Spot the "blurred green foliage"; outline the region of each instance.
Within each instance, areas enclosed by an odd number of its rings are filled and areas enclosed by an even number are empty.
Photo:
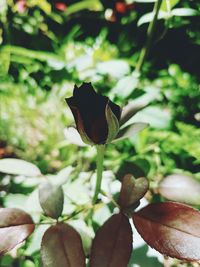
[[[123,173],[129,170],[137,176],[146,175],[151,182],[151,195],[148,201],[162,200],[156,190],[158,182],[166,175],[177,172],[187,172],[200,180],[200,138],[200,91],[199,80],[200,70],[199,66],[200,56],[200,3],[196,1],[163,1],[161,11],[149,56],[145,62],[142,75],[138,76],[134,71],[140,52],[145,43],[148,24],[152,17],[153,1],[127,1],[130,6],[122,10],[118,8],[115,1],[91,0],[84,1],[10,0],[1,0],[0,5],[0,115],[0,157],[16,157],[35,163],[48,179],[56,180],[63,175],[69,178],[65,191],[69,199],[64,208],[65,214],[70,214],[88,203],[89,189],[85,187],[95,171],[95,152],[93,148],[78,148],[64,138],[64,128],[72,123],[73,119],[63,99],[71,96],[74,83],[79,84],[84,81],[92,81],[97,91],[109,96],[122,106],[131,101],[136,105],[140,104],[146,106],[130,120],[150,123],[150,127],[131,139],[108,147],[105,159],[105,167],[108,171],[104,187],[109,188],[112,193],[117,194],[117,183]],[[38,179],[0,174],[0,204],[6,207],[22,207],[26,201],[30,213],[35,213],[38,221],[44,220],[37,206],[37,193]],[[14,266],[27,267],[40,266],[38,241],[44,228],[40,228],[28,242],[12,255],[6,255],[0,261],[2,267]],[[112,202],[106,202],[97,210],[93,224],[95,229],[109,216],[114,208]],[[75,215],[85,236],[85,247],[88,249],[93,234],[86,224],[82,225],[79,217]],[[73,166],[74,170],[69,174],[65,173],[67,166]]]

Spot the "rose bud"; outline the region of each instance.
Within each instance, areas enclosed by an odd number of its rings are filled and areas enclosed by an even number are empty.
[[[97,94],[90,83],[83,83],[79,88],[75,85],[72,97],[65,99],[74,117],[76,124],[77,129],[83,141],[87,144],[93,145],[97,145],[109,143],[115,138],[118,133],[119,129],[119,122],[121,114],[121,110],[119,106],[110,101],[108,97]]]

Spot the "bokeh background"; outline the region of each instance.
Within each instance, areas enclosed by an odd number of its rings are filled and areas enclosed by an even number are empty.
[[[0,0],[0,149],[0,158],[18,158],[34,163],[47,178],[55,179],[64,170],[65,175],[73,169],[72,189],[67,191],[69,199],[64,210],[67,214],[88,201],[88,196],[80,182],[82,175],[87,180],[95,170],[95,149],[87,147],[80,148],[65,138],[64,129],[74,123],[72,116],[63,98],[72,96],[74,84],[91,81],[98,92],[108,96],[122,107],[131,102],[140,109],[130,122],[148,122],[151,126],[129,139],[108,147],[104,164],[111,182],[120,178],[124,172],[131,171],[136,177],[145,176],[150,180],[150,191],[146,197],[148,202],[164,200],[158,189],[160,181],[167,176],[174,174],[180,177],[190,176],[198,183],[200,179],[200,83],[200,3],[196,0],[163,0],[161,4],[151,40],[148,42],[149,25],[153,20],[155,0],[131,0],[127,1],[103,0],[57,0],[53,1],[43,0]],[[1,173],[0,178],[0,205],[4,207],[22,207],[24,203],[28,203],[26,209],[39,216],[35,192],[39,183],[37,178],[29,178]],[[39,267],[39,239],[43,230],[42,227],[27,244],[0,259],[0,266]],[[143,247],[130,262],[130,267],[163,266],[159,257],[146,256],[146,262],[143,257],[147,254],[147,247]],[[100,223],[99,218],[106,219],[111,212],[107,204],[96,217],[96,224]],[[199,266],[173,261],[169,261],[167,266]],[[87,234],[84,238],[89,248],[90,229],[80,223]],[[142,49],[147,49],[148,43],[149,52],[140,66]],[[200,208],[199,198],[193,205]],[[189,202],[184,200],[184,194],[181,202]],[[83,196],[81,201],[80,192]]]

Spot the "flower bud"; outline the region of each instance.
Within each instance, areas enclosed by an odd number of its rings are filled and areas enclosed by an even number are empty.
[[[116,136],[119,130],[119,122],[121,114],[121,110],[119,106],[110,101],[109,98],[96,93],[91,84],[92,83],[84,83],[79,87],[75,86],[72,97],[66,99],[67,104],[71,110],[75,120],[77,129],[83,141],[87,144],[94,145],[110,143]]]

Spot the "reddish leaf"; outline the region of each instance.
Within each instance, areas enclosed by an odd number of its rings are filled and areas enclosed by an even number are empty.
[[[127,267],[131,253],[132,249],[132,232],[130,224],[128,218],[124,215],[120,213],[113,216],[107,220],[104,224],[97,232],[95,238],[93,242],[91,254],[91,267]]]
[[[45,233],[42,240],[41,250],[41,254],[43,266],[44,267],[85,267],[85,257],[80,236],[72,227],[66,224],[56,224],[58,225],[51,226]]]
[[[1,208],[0,211],[0,255],[2,255],[10,250],[23,241],[33,232],[34,228],[35,227],[31,218],[30,215],[19,209],[11,208]]]
[[[143,177],[136,179],[130,174],[128,174],[123,177],[121,190],[120,192],[119,203],[122,208],[126,208],[131,206],[141,199],[144,196],[148,189],[148,181],[147,179]]]
[[[186,205],[178,203],[172,202],[166,202],[164,203],[157,203],[151,204],[144,208],[139,211],[133,215],[133,220],[136,228],[140,234],[149,245],[157,250],[163,254],[180,259],[191,261],[200,260],[200,212]]]

